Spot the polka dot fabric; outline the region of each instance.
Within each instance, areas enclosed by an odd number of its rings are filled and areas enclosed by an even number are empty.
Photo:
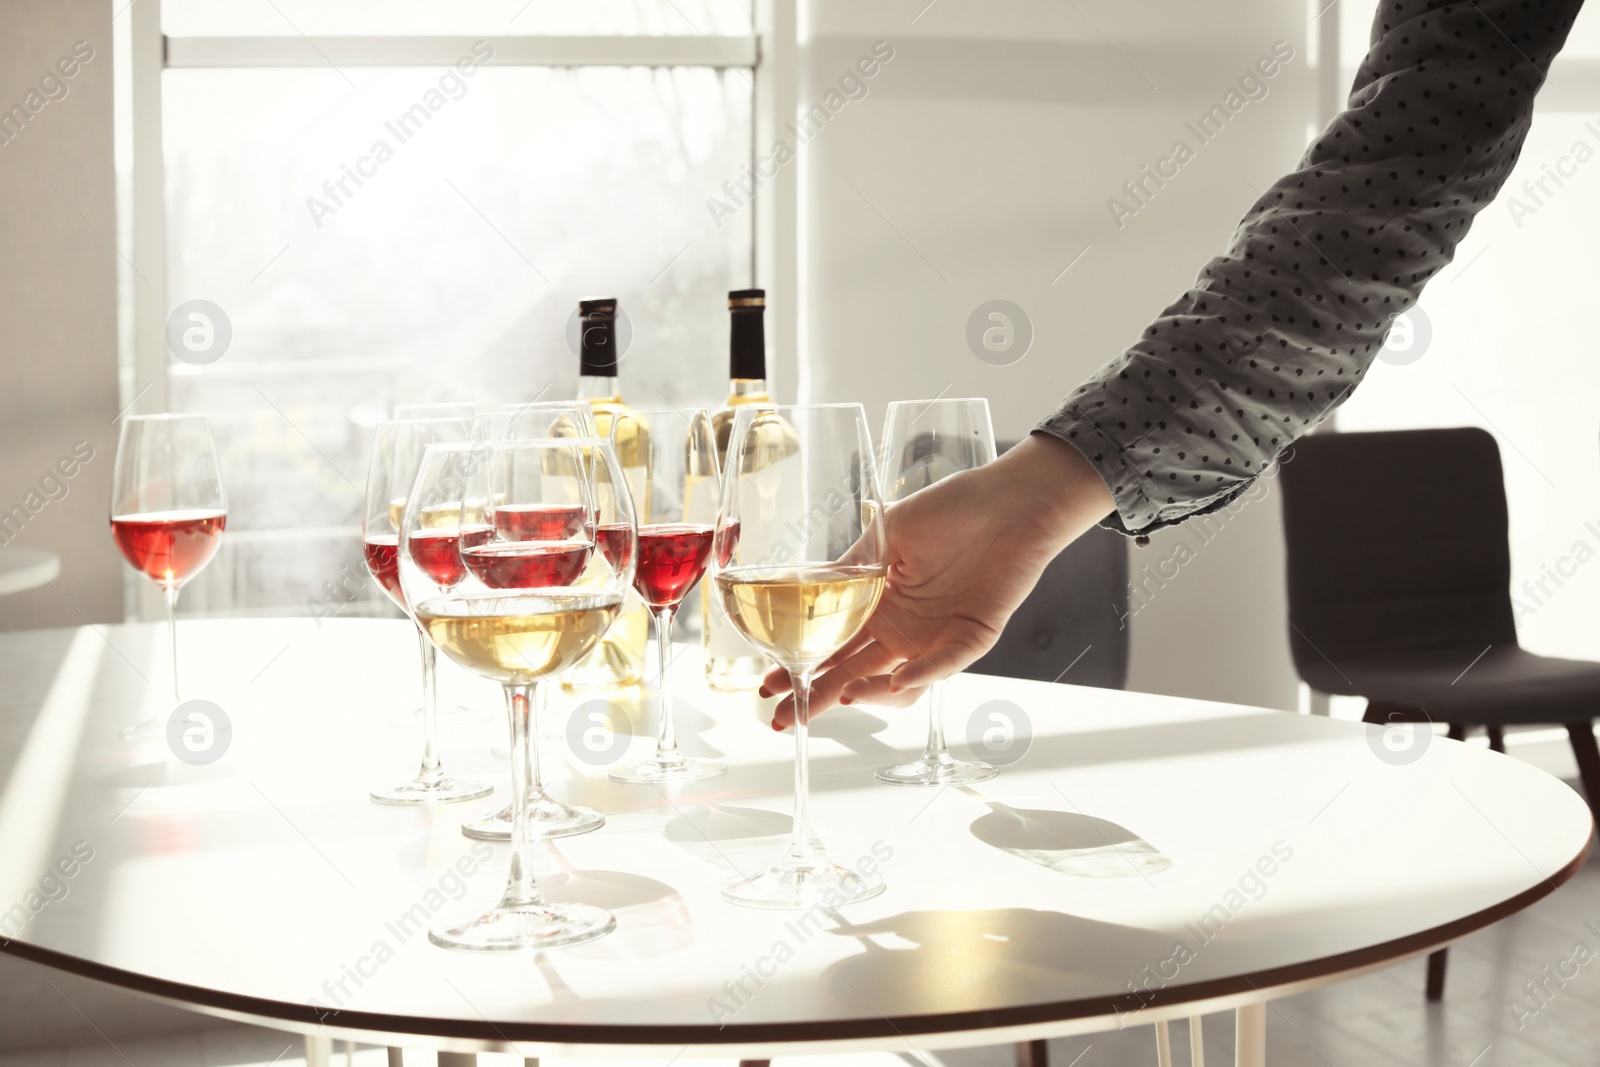
[[[1348,397],[1380,349],[1396,315],[1412,305],[1428,281],[1447,265],[1475,215],[1491,201],[1512,169],[1530,126],[1534,98],[1581,5],[1581,0],[1468,0],[1440,3],[1386,0],[1377,11],[1370,50],[1359,69],[1346,110],[1334,119],[1295,169],[1259,198],[1237,228],[1226,253],[1208,262],[1193,287],[1161,314],[1129,350],[1075,390],[1062,408],[1035,428],[1071,443],[1091,461],[1112,491],[1117,510],[1107,524],[1128,533],[1147,533],[1223,506],[1252,482],[1275,456]]]

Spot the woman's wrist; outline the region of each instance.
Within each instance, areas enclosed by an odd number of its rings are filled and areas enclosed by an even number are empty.
[[[1035,523],[1063,548],[1115,509],[1114,500],[1099,473],[1075,447],[1048,434],[1033,433],[990,465],[998,493],[1005,495],[1013,514]]]

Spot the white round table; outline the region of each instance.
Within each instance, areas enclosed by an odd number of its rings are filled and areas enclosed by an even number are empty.
[[[20,592],[46,585],[60,575],[60,559],[57,554],[42,550],[6,547],[0,554],[0,595]]]
[[[496,780],[492,798],[429,809],[373,805],[366,790],[413,773],[420,735],[387,722],[416,699],[415,633],[405,621],[278,619],[183,623],[184,695],[214,701],[232,725],[219,759],[195,766],[158,743],[127,744],[118,730],[163,706],[162,628],[129,626],[0,634],[14,726],[29,731],[0,796],[0,901],[15,901],[2,950],[203,1012],[310,1035],[464,1052],[722,1055],[750,1060],[800,1052],[951,1047],[1020,1042],[1239,1009],[1239,1063],[1262,1063],[1265,1002],[1426,953],[1527,905],[1563,883],[1588,855],[1594,826],[1585,802],[1559,781],[1516,760],[1437,737],[1398,753],[1375,727],[1241,706],[976,676],[955,678],[946,702],[952,739],[1026,737],[996,758],[1019,758],[978,788],[919,789],[878,785],[870,772],[920,748],[923,714],[840,709],[816,720],[812,744],[815,823],[838,861],[880,865],[888,892],[838,912],[774,913],[731,907],[717,893],[725,877],[757,868],[781,847],[789,824],[792,739],[768,730],[755,697],[707,690],[693,649],[675,664],[684,748],[730,759],[728,776],[669,789],[618,784],[559,740],[546,744],[545,772],[557,797],[607,812],[602,830],[542,846],[539,875],[550,898],[601,903],[617,914],[617,931],[594,943],[537,955],[479,956],[437,949],[423,933],[435,917],[498,899],[508,852],[461,836],[459,822],[505,803],[507,767],[490,753],[502,730],[492,721],[446,735],[446,768]],[[455,699],[495,705],[498,689],[446,666],[445,688]],[[561,738],[570,709],[588,699],[553,691],[545,734]],[[651,743],[654,721],[628,701],[636,757]]]

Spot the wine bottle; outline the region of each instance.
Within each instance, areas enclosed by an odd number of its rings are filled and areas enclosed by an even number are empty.
[[[758,288],[729,292],[730,331],[729,360],[730,385],[728,399],[712,418],[720,464],[725,462],[736,409],[743,406],[772,405],[767,386],[764,321],[765,291]],[[711,588],[712,582],[702,583],[702,620],[706,675],[709,686],[724,691],[755,689],[772,663],[744,638],[729,619],[721,598]]]
[[[620,358],[616,325],[618,302],[613,296],[580,301],[580,358],[578,398],[589,403],[600,437],[610,437],[616,421],[634,410],[623,400],[619,380]],[[639,684],[643,676],[649,625],[647,610],[636,593],[629,591],[620,615],[587,657],[561,675],[563,687],[571,690]],[[619,460],[626,473],[645,470],[649,439],[640,419],[624,419],[615,442]],[[645,486],[634,485],[636,504],[642,508],[648,504],[638,496]]]

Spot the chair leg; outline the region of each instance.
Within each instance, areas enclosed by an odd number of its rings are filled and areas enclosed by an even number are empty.
[[[1449,739],[1459,741],[1464,740],[1466,735],[1466,726],[1461,723],[1453,722],[1448,725],[1448,730],[1447,735]]]
[[[1015,1043],[1015,1067],[1048,1067],[1048,1044],[1045,1039]]]
[[[1567,724],[1570,739],[1588,802],[1597,820],[1600,820],[1600,749],[1597,745],[1591,721]]]
[[[1505,753],[1504,733],[1502,727],[1498,725],[1487,725],[1486,730],[1491,751],[1503,754]]]
[[[1438,1001],[1442,999],[1445,983],[1448,949],[1441,949],[1429,955],[1427,964],[1426,999],[1430,1001]]]

